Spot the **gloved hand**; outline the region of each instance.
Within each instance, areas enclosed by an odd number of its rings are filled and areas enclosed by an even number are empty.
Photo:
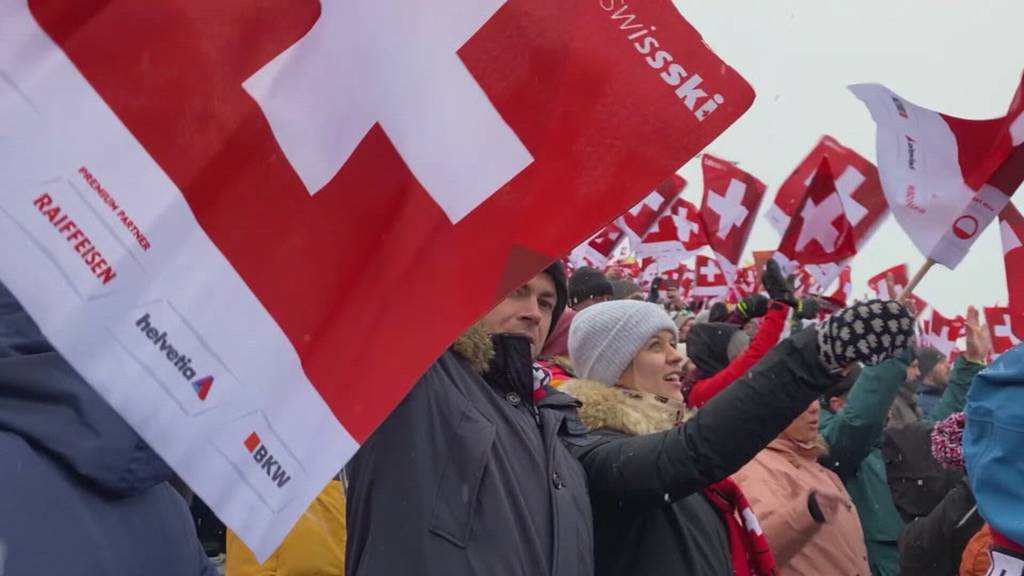
[[[748,321],[754,318],[758,318],[767,314],[769,302],[768,298],[760,294],[754,294],[743,299],[737,304],[737,309],[744,321]]]
[[[841,310],[818,325],[819,358],[830,371],[837,372],[852,362],[858,361],[866,365],[875,365],[911,346],[913,342],[914,330],[913,317],[905,307],[894,301],[870,300]]]
[[[778,263],[775,260],[771,259],[766,262],[765,270],[762,275],[762,284],[772,300],[783,302],[796,309],[798,303],[793,293],[793,289],[784,276]]]
[[[813,320],[817,319],[820,308],[820,303],[814,298],[805,297],[800,300],[797,313],[795,315],[798,320]]]

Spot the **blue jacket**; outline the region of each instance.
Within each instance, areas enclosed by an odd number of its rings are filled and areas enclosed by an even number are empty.
[[[39,575],[214,575],[196,537],[194,525],[182,497],[166,482],[173,476],[171,470],[88,384],[57,353],[7,289],[0,284],[0,574],[6,576]]]
[[[981,515],[997,531],[1018,544],[1024,544],[1024,458],[1021,451],[1024,446],[1024,345],[1018,345],[1002,355],[990,366],[976,376],[967,397],[966,413],[967,422],[963,437],[963,446],[968,478]]]

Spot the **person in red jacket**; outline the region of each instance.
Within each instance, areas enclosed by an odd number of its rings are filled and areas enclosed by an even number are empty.
[[[744,351],[737,351],[749,340],[736,324],[710,323],[696,325],[691,329],[687,343],[687,354],[695,366],[687,378],[689,386],[684,385],[684,394],[687,408],[699,408],[752,368],[779,342],[784,331],[790,310],[796,306],[796,300],[777,263],[769,259],[761,281],[771,298],[756,334]],[[759,314],[757,310],[740,311],[744,316],[755,317]]]

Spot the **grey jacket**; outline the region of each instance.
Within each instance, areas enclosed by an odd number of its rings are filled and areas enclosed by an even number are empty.
[[[211,575],[215,574],[200,546],[191,517],[181,496],[167,482],[172,476],[171,470],[70,366],[52,347],[7,289],[0,284],[0,463],[0,575],[9,576],[64,575],[70,576],[141,575],[154,576]]]

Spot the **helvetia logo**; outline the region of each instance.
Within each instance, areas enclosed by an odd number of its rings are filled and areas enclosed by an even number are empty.
[[[271,480],[281,489],[290,481],[291,477],[289,473],[285,471],[280,462],[271,454],[267,448],[261,441],[259,435],[255,432],[251,432],[244,442],[245,447],[251,454],[254,460]]]
[[[192,364],[192,358],[185,354],[170,342],[167,331],[162,331],[153,324],[148,312],[136,321],[135,325],[152,343],[183,378],[186,382],[190,383],[200,400],[205,401],[212,387],[214,380],[213,376],[206,376],[197,379],[197,373]]]
[[[192,382],[193,389],[200,400],[205,401],[214,382],[214,378],[208,375]]]

